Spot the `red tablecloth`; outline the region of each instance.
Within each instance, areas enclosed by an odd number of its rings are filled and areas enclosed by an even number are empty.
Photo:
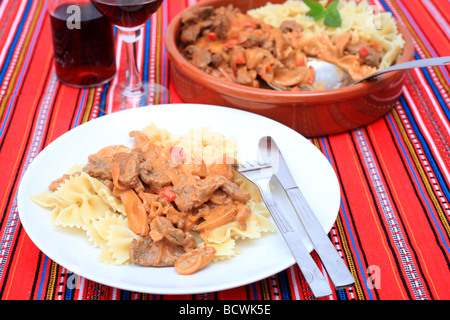
[[[355,287],[335,291],[329,300],[450,299],[450,120],[450,70],[447,66],[408,71],[403,93],[393,111],[369,126],[339,135],[310,139],[329,160],[338,175],[342,198],[339,214],[329,236],[356,279]],[[85,122],[103,115],[108,109],[108,94],[114,83],[93,89],[73,89],[58,82],[54,72],[49,20],[44,0],[2,0],[0,4],[0,171],[0,300],[31,299],[35,300],[84,299],[194,299],[301,300],[314,298],[297,266],[293,266],[284,271],[252,284],[219,292],[178,296],[164,296],[124,291],[84,279],[75,289],[71,284],[73,273],[46,257],[31,241],[21,225],[17,205],[17,191],[22,175],[39,151],[60,135]],[[377,6],[390,12],[407,26],[414,39],[415,58],[450,56],[450,3],[445,0],[373,0]],[[155,95],[151,104],[182,102],[171,82],[167,57],[164,48],[164,31],[171,18],[196,0],[167,0],[146,25],[140,46],[140,63],[144,80],[163,84],[171,89],[171,98]],[[368,281],[369,275],[373,276],[375,287]]]

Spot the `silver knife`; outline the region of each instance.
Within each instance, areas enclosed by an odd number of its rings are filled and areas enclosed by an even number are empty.
[[[239,169],[238,172],[257,185],[261,192],[261,196],[291,252],[312,292],[317,298],[321,297],[330,296],[333,292],[329,284],[328,279],[324,276],[302,241],[302,235],[303,227],[301,222],[298,218],[295,210],[292,206],[288,197],[283,187],[279,181],[273,174],[273,170],[271,166],[257,168]]]
[[[334,247],[331,242],[314,213],[307,202],[292,176],[290,171],[284,158],[274,140],[270,137],[264,137],[260,140],[259,147],[261,155],[264,161],[271,163],[274,168],[277,177],[283,186],[297,212],[300,219],[309,237],[327,272],[334,286],[338,289],[346,288],[354,285],[355,281],[347,266]]]

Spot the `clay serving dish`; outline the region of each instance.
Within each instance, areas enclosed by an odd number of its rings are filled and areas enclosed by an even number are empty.
[[[216,105],[230,107],[248,111],[268,117],[284,124],[292,128],[307,137],[321,136],[342,133],[372,123],[387,113],[393,108],[401,93],[404,79],[405,71],[397,71],[384,74],[372,81],[337,89],[294,93],[248,87],[221,80],[207,74],[190,64],[182,55],[178,49],[180,22],[180,13],[171,22],[168,27],[166,37],[166,47],[171,64],[171,72],[177,91],[184,102]],[[265,0],[204,0],[186,9],[189,10],[196,6],[206,6],[210,5],[217,7],[232,4],[243,11],[263,6],[269,1]],[[398,28],[405,41],[403,52],[399,63],[408,61],[413,58],[413,45],[411,37],[405,26],[398,24]],[[282,3],[286,0],[271,0],[270,3]]]

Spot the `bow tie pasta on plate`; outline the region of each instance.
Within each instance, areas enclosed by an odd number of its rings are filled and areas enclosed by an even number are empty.
[[[229,259],[241,252],[236,242],[260,238],[264,233],[274,231],[269,212],[263,203],[257,189],[233,170],[236,160],[236,141],[208,129],[194,129],[182,135],[175,135],[152,124],[139,131],[131,132],[132,146],[115,145],[102,148],[97,153],[89,155],[87,164],[72,169],[67,174],[51,183],[49,189],[30,197],[34,202],[50,211],[52,225],[61,228],[75,228],[83,231],[92,245],[100,250],[98,261],[114,265],[135,264],[148,267],[173,267],[181,274],[192,274],[210,262]]]

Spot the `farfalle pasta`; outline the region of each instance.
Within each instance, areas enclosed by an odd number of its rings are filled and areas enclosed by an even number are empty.
[[[265,232],[274,232],[274,227],[269,218],[270,214],[266,207],[257,202],[253,202],[248,205],[250,205],[252,209],[252,215],[246,221],[246,226],[245,230],[238,222],[233,221],[213,229],[206,235],[202,238],[206,239],[201,244],[201,246],[213,246],[216,250],[216,254],[213,261],[227,260],[241,253],[241,249],[236,244],[236,240],[243,239],[259,239]]]
[[[104,216],[99,218],[83,228],[86,232],[89,240],[95,248],[101,248],[106,246],[108,240],[108,236],[110,232],[110,226],[121,226],[129,229],[128,221],[122,216],[112,213],[108,213]]]
[[[216,252],[213,261],[217,262],[218,261],[222,261],[230,259],[242,253],[242,250],[237,246],[236,245],[236,240],[231,238],[228,238],[227,240],[221,243],[217,243],[203,242],[199,245],[203,247],[205,246],[209,246],[214,248]]]
[[[91,244],[95,247],[101,249],[99,257],[99,261],[104,263],[116,265],[122,265],[130,263],[129,251],[133,239],[137,239],[140,238],[130,230],[128,222],[125,216],[111,212],[100,218],[83,228]]]
[[[45,191],[39,194],[31,196],[31,199],[42,206],[51,209],[51,220],[54,226],[83,228],[109,212],[119,212],[126,215],[123,205],[113,196],[111,192],[103,183],[83,172],[79,172],[70,176],[55,192]]]
[[[50,211],[51,221],[54,227],[82,229],[91,245],[99,251],[99,262],[120,266],[132,263],[144,266],[174,266],[180,274],[189,274],[196,271],[187,263],[194,257],[205,259],[201,266],[209,262],[229,259],[241,253],[238,242],[247,239],[258,239],[265,233],[274,231],[267,208],[262,203],[258,189],[232,170],[236,155],[236,141],[206,128],[194,129],[180,135],[175,135],[152,124],[139,131],[130,132],[130,137],[135,140],[132,146],[108,146],[89,156],[87,164],[76,169],[72,169],[65,175],[51,184],[52,188],[39,194],[31,196],[31,200]],[[189,193],[197,187],[198,193]]]
[[[279,27],[284,21],[291,20],[295,21],[303,27],[303,32],[305,36],[310,38],[315,37],[320,34],[325,34],[330,37],[337,36],[349,32],[352,34],[352,42],[356,43],[362,39],[369,41],[376,41],[380,43],[385,52],[378,69],[383,69],[395,63],[400,57],[404,44],[404,39],[398,31],[397,26],[393,17],[389,12],[382,12],[376,7],[371,5],[365,0],[360,1],[348,0],[340,0],[338,6],[339,12],[341,16],[342,25],[336,28],[327,26],[321,21],[315,21],[313,17],[306,15],[310,8],[301,0],[288,0],[280,4],[275,4],[269,3],[262,7],[248,11],[247,13],[254,18],[262,20],[272,26]],[[325,6],[328,1],[319,1]]]
[[[215,243],[222,243],[231,238],[234,239],[256,239],[261,237],[262,233],[274,230],[272,224],[268,221],[269,213],[266,207],[261,205],[258,203],[251,203],[250,205],[252,209],[252,214],[245,222],[246,226],[244,229],[237,221],[233,221],[213,229],[206,233],[204,237],[205,241],[210,244]]]

